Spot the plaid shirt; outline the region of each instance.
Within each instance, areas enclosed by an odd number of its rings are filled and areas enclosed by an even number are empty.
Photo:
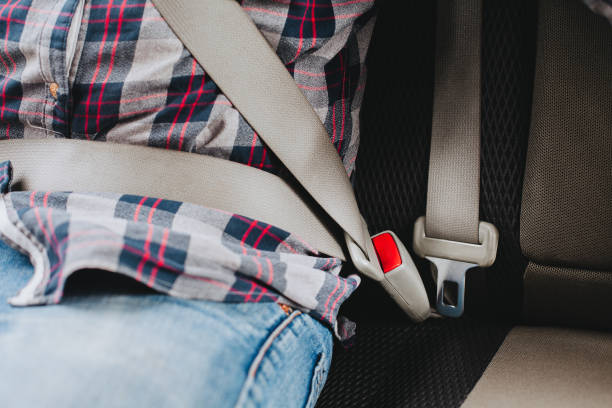
[[[70,138],[145,145],[215,156],[277,174],[283,167],[172,32],[150,0],[0,0],[0,65],[1,79],[0,138]],[[174,296],[232,302],[280,302],[299,308],[333,328],[342,339],[350,335],[350,323],[338,325],[337,310],[360,283],[357,276],[340,277],[341,261],[320,255],[297,236],[273,226],[235,214],[191,204],[152,197],[91,192],[10,191],[11,173],[10,157],[0,164],[0,234],[14,247],[29,254],[35,269],[34,278],[10,302],[15,305],[59,303],[66,279],[77,270],[100,269],[125,274],[157,290]],[[280,57],[324,124],[349,174],[353,171],[359,139],[359,113],[364,87],[364,61],[374,21],[371,0],[244,0],[242,6]]]

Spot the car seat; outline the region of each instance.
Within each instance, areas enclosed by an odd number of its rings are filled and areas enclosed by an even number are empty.
[[[379,286],[366,279],[357,293],[344,307],[343,313],[358,323],[357,343],[350,349],[336,348],[329,377],[317,407],[376,407],[541,406],[610,406],[612,402],[612,313],[612,102],[612,26],[576,0],[484,0],[482,25],[481,156],[480,217],[498,226],[500,237],[497,259],[492,267],[467,272],[465,315],[459,319],[432,319],[420,324],[411,323]],[[433,98],[436,4],[430,1],[393,2],[379,0],[377,21],[367,63],[369,75],[362,115],[362,139],[354,183],[361,210],[373,232],[392,228],[407,245],[411,242],[413,222],[425,212]],[[413,256],[431,298],[435,289],[428,261]]]

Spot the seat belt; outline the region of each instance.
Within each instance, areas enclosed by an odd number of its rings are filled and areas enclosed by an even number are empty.
[[[403,310],[415,321],[427,319],[430,311],[428,299],[418,272],[406,249],[393,233],[386,231],[371,238],[364,220],[359,211],[347,173],[323,125],[287,70],[251,20],[235,0],[154,0],[155,6],[178,37],[233,104],[299,183],[291,194],[278,183],[253,183],[265,190],[280,188],[277,192],[269,194],[270,202],[246,200],[252,208],[243,214],[283,227],[285,223],[288,231],[302,233],[305,238],[320,233],[326,238],[317,240],[327,254],[338,254],[337,249],[345,246],[348,257],[360,272],[380,282]],[[221,165],[216,163],[198,170],[189,165],[196,175],[206,171],[233,183],[244,176],[243,165],[234,163]],[[177,158],[164,151],[165,158],[158,157],[159,163],[153,166],[142,149],[153,149],[144,147],[127,151],[128,146],[116,145],[112,148],[141,159],[134,161],[134,166],[149,169],[165,163],[168,169],[176,165]],[[0,142],[0,155],[9,159],[18,148],[25,151],[22,162],[34,162],[23,171],[37,167],[40,156],[26,153],[34,141]],[[128,192],[138,191],[133,184],[128,185],[90,170],[77,173],[82,182],[104,176],[105,191]],[[314,226],[306,225],[313,218],[321,219],[321,210],[342,230],[343,239],[335,238],[336,246],[330,243],[328,237],[334,236],[324,220]],[[276,209],[277,214],[287,210],[289,205],[313,216],[293,223],[294,230],[289,226],[288,217],[301,217],[300,213],[286,212],[283,219],[260,208]],[[222,209],[235,208],[240,195],[220,194],[214,207]],[[197,196],[218,193],[227,183],[203,183],[199,180]],[[165,176],[154,180],[146,176],[148,171],[139,171],[149,188],[153,183],[160,183],[157,188],[161,195],[171,198],[161,187],[166,183],[176,183],[176,179],[169,180]],[[108,149],[95,142],[86,148],[82,142],[64,141],[71,144],[73,153],[85,149]],[[103,167],[124,168],[129,166],[108,154]],[[191,193],[174,189],[167,190],[180,196],[191,197],[188,201],[203,202]],[[26,180],[41,176],[39,171],[21,175]],[[196,161],[213,163],[213,158],[201,155]],[[304,203],[301,207],[294,198],[297,194]],[[61,163],[56,163],[55,173],[62,171]],[[298,194],[301,186],[310,197]],[[53,189],[50,183],[40,189]],[[191,189],[192,185],[184,185],[183,190]],[[309,227],[318,230],[305,233]],[[233,173],[240,176],[229,177]]]
[[[482,0],[438,0],[437,13],[436,55],[432,130],[426,211],[426,215],[416,220],[414,231],[413,247],[417,254],[430,260],[437,270],[436,308],[442,315],[456,317],[462,315],[464,304],[465,274],[468,269],[477,266],[486,267],[493,263],[496,256],[498,237],[497,229],[491,224],[479,221],[480,153],[481,30],[482,22]],[[456,304],[447,303],[445,297],[445,287],[450,282],[457,283],[457,295]]]
[[[349,256],[356,269],[365,275],[380,282],[401,308],[415,321],[425,320],[430,314],[429,302],[419,274],[407,250],[394,234],[387,231],[371,238],[366,224],[358,208],[353,189],[341,159],[331,143],[327,131],[283,64],[250,18],[235,0],[202,1],[198,0],[153,0],[157,9],[177,36],[274,154],[284,165],[311,197],[342,229]]]

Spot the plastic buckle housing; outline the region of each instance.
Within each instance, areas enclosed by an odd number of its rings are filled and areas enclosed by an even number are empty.
[[[385,231],[372,236],[372,241],[383,275],[381,282],[382,286],[409,317],[415,322],[419,322],[428,318],[431,310],[428,298],[422,280],[414,263],[407,249],[393,232]]]
[[[349,235],[345,233],[346,243],[351,260],[358,271],[371,278],[380,282],[383,287],[395,301],[402,310],[415,322],[423,321],[429,317],[431,310],[429,302],[423,283],[416,267],[410,255],[405,247],[394,233],[390,231],[385,231],[367,240],[368,255],[365,254]]]
[[[413,243],[416,254],[429,260],[437,268],[437,283],[436,308],[441,315],[452,317],[458,317],[462,315],[464,307],[465,285],[465,274],[467,270],[477,266],[484,267],[490,266],[495,262],[499,237],[498,229],[492,224],[480,221],[479,226],[479,244],[473,244],[426,237],[425,232],[425,217],[421,216],[415,223]],[[450,283],[457,284],[457,299],[454,305],[445,302],[445,288]]]

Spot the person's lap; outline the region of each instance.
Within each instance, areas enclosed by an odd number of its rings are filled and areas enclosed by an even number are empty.
[[[109,277],[107,272],[91,271],[79,273],[107,275],[96,284],[78,284],[82,275],[71,276],[65,298],[60,304],[51,306],[15,308],[5,302],[26,284],[33,271],[28,258],[0,242],[0,406],[89,406],[204,406],[208,407],[243,406],[287,407],[313,404],[325,380],[331,359],[332,343],[331,332],[309,316],[296,311],[287,313],[275,303],[252,303],[238,304],[178,299],[153,292],[129,281]],[[71,290],[70,280],[76,281]]]

